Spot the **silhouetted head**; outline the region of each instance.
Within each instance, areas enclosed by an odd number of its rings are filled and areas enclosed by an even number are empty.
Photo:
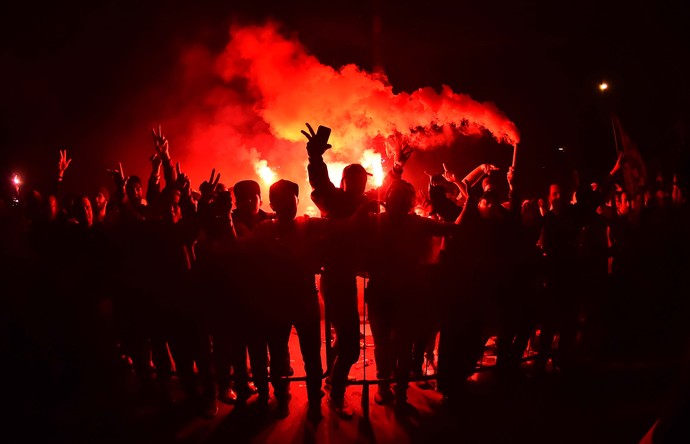
[[[109,199],[109,193],[106,188],[101,187],[95,192],[94,197],[95,209],[99,211],[105,208]]]
[[[359,164],[350,164],[343,169],[341,188],[347,193],[357,196],[363,195],[366,187],[368,176],[372,176]]]
[[[163,215],[163,219],[168,222],[177,223],[182,217],[180,205],[181,197],[182,195],[180,190],[175,187],[166,187],[162,193]]]
[[[125,185],[126,193],[127,197],[132,204],[138,204],[142,202],[144,195],[141,179],[137,176],[130,176],[127,180]]]
[[[601,193],[592,189],[591,185],[581,185],[576,192],[576,201],[579,208],[585,211],[585,213],[590,213],[596,211],[597,207],[602,204],[602,200]]]
[[[387,191],[385,204],[386,212],[395,215],[401,215],[410,213],[413,209],[415,205],[416,195],[413,185],[403,180],[399,180],[394,182]]]
[[[238,211],[243,213],[245,212],[253,215],[257,215],[262,204],[261,195],[261,190],[259,184],[253,180],[243,180],[236,183],[233,188],[233,192],[235,199],[235,205]]]
[[[435,196],[439,196],[441,192],[446,196],[450,198],[457,198],[460,193],[458,186],[444,178],[443,174],[429,174],[429,185],[428,189],[430,197],[433,192]]]
[[[94,218],[91,202],[88,196],[83,196],[74,202],[74,215],[78,223],[86,227],[92,227]]]
[[[551,184],[549,188],[548,201],[548,206],[549,210],[557,212],[560,211],[562,204],[562,190],[560,184]]]
[[[496,172],[492,171],[482,179],[482,189],[484,193],[490,190],[495,190],[499,187],[500,180]]]
[[[274,210],[279,221],[290,221],[295,219],[297,212],[299,190],[299,186],[295,183],[287,180],[281,179],[270,186],[269,193],[269,200],[271,208]]]
[[[489,187],[479,199],[477,207],[482,218],[487,219],[493,219],[500,218],[503,214],[503,208],[499,193],[496,190]]]

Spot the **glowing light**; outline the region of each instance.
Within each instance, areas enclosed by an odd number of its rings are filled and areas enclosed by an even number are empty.
[[[362,157],[360,162],[365,169],[373,175],[370,179],[375,187],[378,187],[382,185],[384,178],[384,174],[382,164],[381,154],[369,149],[365,149],[362,154]]]
[[[608,84],[606,82],[602,82],[599,86],[599,88],[602,92],[607,90],[608,88]]]
[[[344,169],[348,164],[343,162],[332,162],[326,161],[328,168],[328,172],[329,178],[333,184],[337,187],[339,187],[342,179],[342,173]]]
[[[560,147],[559,146],[558,151],[564,151],[566,150],[562,147]]]
[[[305,211],[305,214],[310,217],[319,217],[320,214],[318,210],[315,206],[308,206]]]
[[[331,181],[339,187],[344,166],[351,163],[363,163],[364,149],[387,155],[383,141],[392,135],[399,135],[410,145],[421,151],[453,146],[459,135],[492,135],[497,141],[512,144],[519,142],[519,130],[496,105],[490,102],[480,102],[445,85],[440,90],[436,87],[413,86],[407,91],[397,90],[383,72],[369,72],[353,64],[332,67],[319,60],[290,33],[284,36],[281,24],[270,22],[262,25],[250,26],[232,25],[225,49],[219,54],[216,48],[207,48],[203,44],[185,45],[176,67],[175,100],[189,105],[176,108],[164,125],[177,128],[181,138],[175,141],[177,146],[185,146],[188,156],[180,159],[190,177],[207,178],[210,166],[222,169],[222,182],[229,185],[241,179],[254,178],[264,187],[281,178],[293,180],[301,186],[300,213],[306,210],[310,188],[307,179],[304,130],[306,121],[315,127],[325,125],[333,129],[329,142],[333,146],[324,155]],[[377,158],[367,169],[373,176],[369,179],[368,188],[378,187],[386,176]],[[184,99],[193,91],[198,100],[190,103]],[[203,104],[203,113],[198,106],[192,103]]]
[[[12,181],[13,181],[14,185],[18,186],[19,185],[21,184],[21,181],[18,175],[15,175]]]
[[[255,162],[254,166],[256,173],[261,179],[265,185],[269,185],[273,184],[276,180],[277,175],[268,165],[266,160],[261,159]]]

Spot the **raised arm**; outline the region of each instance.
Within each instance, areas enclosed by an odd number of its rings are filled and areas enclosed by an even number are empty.
[[[460,186],[461,194],[466,195],[466,202],[460,214],[454,223],[464,227],[477,218],[478,212],[477,208],[478,200],[476,194],[469,192],[471,191],[468,183],[465,179],[458,183],[459,188]]]
[[[488,174],[492,171],[497,171],[498,169],[497,167],[491,164],[481,164],[474,169],[464,177],[463,181],[467,182],[469,188],[475,186],[484,175]]]
[[[177,178],[170,155],[169,148],[169,143],[166,137],[162,133],[161,127],[159,124],[157,133],[155,129],[152,129],[152,133],[154,142],[154,148],[159,158],[160,158],[163,169],[166,186],[169,186],[173,184]]]
[[[162,161],[158,153],[151,155],[150,162],[151,160],[152,168],[149,178],[147,186],[146,195],[147,202],[151,204],[157,201],[160,197],[161,192],[160,185],[160,175],[161,163]]]
[[[58,165],[58,175],[57,179],[60,183],[63,179],[64,175],[72,160],[67,158],[66,150],[60,150],[60,159]]]
[[[509,208],[508,208],[512,216],[518,220],[520,220],[521,211],[522,207],[521,196],[521,191],[520,187],[515,184],[519,184],[519,181],[516,182],[516,176],[514,167],[510,165],[506,176],[508,184],[509,190],[509,200],[508,202]]]
[[[602,182],[600,185],[600,191],[602,199],[602,202],[607,202],[612,198],[616,191],[616,177],[623,167],[627,161],[623,152],[621,152],[618,157],[613,167],[610,171],[609,174],[604,177]]]
[[[308,173],[310,185],[314,191],[320,191],[328,189],[335,189],[336,187],[330,180],[327,167],[322,157],[325,152],[332,147],[328,142],[328,138],[318,137],[309,123],[306,124],[308,131],[301,130],[301,133],[306,137],[308,141],[306,146],[309,160],[308,167]]]
[[[385,195],[386,191],[394,181],[401,179],[405,165],[413,153],[414,149],[408,145],[404,138],[398,133],[388,138],[394,146],[394,162],[393,166],[384,179],[382,184],[379,188],[379,192],[381,195]]]
[[[467,201],[468,195],[468,186],[466,180],[461,180],[457,178],[456,174],[452,171],[448,169],[445,163],[442,164],[444,172],[443,173],[443,178],[458,187],[459,194],[456,200],[456,204],[463,204]]]
[[[115,187],[114,202],[119,205],[123,203],[125,196],[125,185],[126,181],[121,161],[118,164],[118,169],[113,170],[109,169],[107,171],[111,176],[113,178]]]
[[[58,173],[55,182],[53,182],[53,187],[52,194],[59,198],[61,194],[62,183],[64,178],[64,175],[72,160],[67,158],[66,150],[59,150],[60,158],[58,162]]]
[[[200,197],[197,203],[197,212],[201,219],[205,220],[211,216],[212,207],[218,199],[218,185],[220,177],[220,172],[216,176],[215,168],[213,168],[211,174],[210,179],[201,183],[199,187]]]
[[[188,176],[181,171],[180,163],[176,162],[176,180],[174,186],[175,187],[180,190],[181,194],[180,204],[183,217],[191,217],[195,212],[195,206],[192,200],[191,189],[191,182]]]

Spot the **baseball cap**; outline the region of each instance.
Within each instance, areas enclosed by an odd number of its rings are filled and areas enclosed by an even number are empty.
[[[350,177],[356,175],[362,175],[373,176],[373,174],[367,172],[361,164],[350,164],[343,169],[343,177]]]

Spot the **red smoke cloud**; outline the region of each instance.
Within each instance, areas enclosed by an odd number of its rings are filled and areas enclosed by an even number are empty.
[[[222,173],[221,181],[230,186],[238,180],[249,178],[259,180],[265,191],[270,183],[263,183],[262,176],[268,181],[267,166],[275,173],[274,179],[287,178],[300,184],[303,211],[311,204],[306,173],[306,141],[300,132],[308,121],[314,127],[321,124],[332,128],[331,143],[333,147],[326,160],[332,168],[331,176],[337,186],[342,166],[358,161],[377,176],[381,174],[380,158],[387,156],[387,139],[396,133],[417,149],[429,149],[450,144],[460,135],[490,133],[497,141],[512,144],[519,142],[519,134],[514,124],[491,103],[480,103],[445,86],[440,93],[428,87],[413,92],[396,94],[384,75],[365,72],[352,64],[336,69],[321,63],[294,38],[285,37],[274,22],[259,26],[233,26],[230,30],[230,40],[221,55],[214,55],[202,47],[189,47],[182,53],[180,85],[175,94],[180,102],[175,116],[163,123],[173,129],[179,140],[171,140],[174,157],[182,160],[182,168],[193,178],[193,186],[206,178],[213,166]]]

